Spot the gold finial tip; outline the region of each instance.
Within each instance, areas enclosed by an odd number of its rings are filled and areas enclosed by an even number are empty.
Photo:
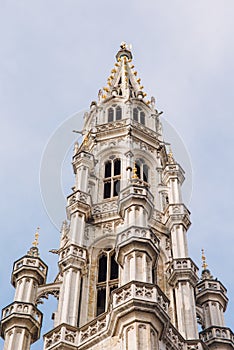
[[[203,270],[206,270],[208,266],[207,262],[206,264],[206,259],[204,251],[204,249],[200,250],[202,251],[202,266]]]
[[[33,246],[36,247],[38,246],[39,242],[38,243],[39,236],[39,232],[38,232],[40,229],[40,227],[37,227],[37,231],[35,233],[35,239],[32,243]]]
[[[121,41],[120,48],[123,50],[127,50],[131,51],[132,49],[132,44],[127,44],[124,40],[122,43]]]

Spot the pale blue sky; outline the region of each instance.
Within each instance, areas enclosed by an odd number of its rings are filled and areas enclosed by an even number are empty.
[[[190,205],[192,226],[188,233],[189,250],[192,257],[200,267],[200,248],[205,247],[209,267],[215,277],[219,278],[227,288],[230,301],[226,315],[227,325],[234,328],[233,314],[234,310],[234,290],[233,257],[234,253],[233,210],[233,175],[234,169],[233,152],[234,144],[233,137],[234,119],[233,114],[234,88],[234,30],[233,26],[234,0],[205,0],[190,1],[186,0],[120,1],[116,2],[106,1],[87,2],[76,0],[0,0],[0,101],[1,135],[0,149],[1,171],[0,230],[1,234],[0,295],[0,306],[3,307],[12,302],[14,291],[9,282],[13,262],[24,254],[31,245],[35,228],[39,225],[41,229],[40,244],[41,256],[50,268],[49,281],[55,277],[57,269],[56,257],[48,253],[49,249],[59,247],[59,233],[47,217],[41,200],[39,183],[40,161],[46,144],[51,135],[67,117],[88,107],[91,101],[96,99],[99,88],[103,87],[115,61],[115,55],[122,40],[133,45],[134,63],[149,96],[155,96],[158,110],[164,110],[164,116],[174,127],[182,138],[190,155],[193,171],[193,193]],[[71,166],[62,169],[64,190],[68,195],[72,184]],[[43,346],[37,343],[31,349],[40,350]],[[77,124],[77,130],[82,126],[81,117]],[[183,164],[180,154],[176,154],[178,160]],[[53,196],[56,202],[56,191]]]

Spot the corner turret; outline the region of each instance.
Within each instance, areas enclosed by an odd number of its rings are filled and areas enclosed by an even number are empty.
[[[36,232],[34,241],[32,246],[25,256],[16,261],[13,266],[12,278],[11,281],[16,290],[15,293],[14,302],[9,305],[2,310],[1,332],[1,336],[5,339],[4,348],[3,350],[29,350],[32,343],[39,339],[42,322],[42,313],[37,309],[36,304],[38,286],[42,285],[46,282],[47,272],[47,265],[39,258],[38,241],[38,232]]]
[[[200,334],[200,338],[208,345],[210,349],[220,349],[224,350],[233,349],[234,345],[233,338],[233,332],[229,328],[225,327],[224,314],[227,306],[228,300],[226,294],[227,290],[220,281],[212,276],[205,259],[204,250],[202,250],[202,254],[203,268],[200,281],[197,283],[196,290],[196,299],[197,307],[201,309],[201,321],[203,330]]]

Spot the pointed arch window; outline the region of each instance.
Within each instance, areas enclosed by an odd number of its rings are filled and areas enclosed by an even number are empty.
[[[118,196],[120,190],[121,170],[121,160],[118,158],[114,158],[116,159],[109,160],[105,162],[104,169],[104,191],[103,195],[104,199],[111,198],[117,196]]]
[[[108,110],[108,122],[112,122],[114,119],[114,110],[111,106]]]
[[[109,109],[108,107],[107,115],[108,113],[108,122],[112,122],[117,120],[121,120],[122,118],[122,108],[119,106],[115,104],[116,105],[112,105]]]
[[[136,173],[139,179],[146,183],[150,182],[149,181],[149,168],[148,166],[143,159],[137,159],[135,165],[137,170]]]
[[[116,109],[116,120],[121,120],[122,118],[122,110],[120,106],[117,106]]]
[[[134,108],[133,109],[133,119],[137,122],[141,123],[141,124],[145,125],[145,112],[143,111],[142,110],[140,107],[136,107]]]
[[[115,259],[115,250],[109,250],[111,251],[106,250],[99,256],[98,261],[98,279],[96,287],[97,293],[97,301],[96,314],[97,316],[101,314],[106,311],[108,306],[111,292],[118,287],[118,283],[119,269],[118,264]]]

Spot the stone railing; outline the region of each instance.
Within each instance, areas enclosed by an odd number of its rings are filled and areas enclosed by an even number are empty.
[[[216,339],[220,341],[231,342],[232,342],[234,346],[234,335],[232,331],[228,328],[222,327],[211,327],[201,332],[200,333],[200,337],[204,342],[208,342],[213,340]]]
[[[79,332],[77,328],[66,324],[62,324],[48,333],[44,335],[44,350],[55,349],[53,348],[57,345],[55,344],[62,343],[66,348],[66,345],[69,346],[69,349],[77,349],[78,345],[78,342]]]
[[[179,204],[179,203],[177,204],[171,204],[167,205],[166,210],[164,215],[164,219],[165,223],[170,217],[175,217],[179,215],[182,216],[180,215],[184,216],[184,215],[189,217],[190,213],[189,211],[184,204]]]
[[[187,269],[191,269],[195,274],[198,272],[198,268],[190,258],[176,258],[178,259],[173,259],[173,260],[170,264],[170,265],[168,269],[168,273],[171,274],[176,271]]]
[[[92,209],[93,211],[93,215],[98,215],[104,212],[113,212],[113,211],[117,212],[118,206],[116,198],[115,200],[109,200],[109,201],[104,203],[100,203],[93,205]]]
[[[163,213],[156,209],[154,209],[152,217],[153,219],[161,223],[163,222]]]
[[[154,244],[159,250],[159,240],[155,235],[150,229],[138,227],[137,226],[133,226],[125,230],[118,234],[117,238],[116,245],[120,245],[121,243],[130,239],[133,237],[146,239],[154,243]]]
[[[46,275],[47,271],[47,266],[38,258],[31,257],[27,256],[24,256],[24,257],[18,260],[14,263],[13,272],[20,269],[25,267],[28,268],[36,268],[44,275]]]
[[[42,314],[33,304],[24,302],[18,302],[16,301],[6,307],[2,310],[2,321],[6,319],[6,318],[15,315],[13,316],[18,316],[22,317],[31,316],[37,324],[38,322],[38,326],[40,326],[42,319]]]
[[[198,273],[198,268],[190,258],[176,258],[178,259],[173,259],[173,260],[170,264],[167,270],[168,276],[168,281],[173,285],[179,281],[177,280],[182,280],[186,279],[190,281],[193,285],[194,286],[197,284],[198,280],[197,271]]]
[[[153,196],[146,187],[141,186],[141,185],[136,184],[132,186],[128,186],[127,188],[120,192],[119,197],[119,199],[120,201],[125,198],[131,195],[131,196],[135,196],[146,197],[152,202],[153,202]],[[132,181],[135,182],[133,181],[137,182],[138,179],[133,179]]]
[[[156,140],[159,135],[159,134],[151,129],[138,122],[134,120],[132,120],[132,125],[136,127],[138,131],[139,130],[142,131],[149,136],[150,136]]]
[[[196,292],[197,294],[203,291],[203,290],[207,290],[207,289],[215,291],[220,291],[225,294],[226,294],[227,290],[226,289],[219,281],[209,280],[205,280],[200,282],[196,289]]]
[[[169,301],[159,288],[156,286],[142,282],[133,281],[117,289],[112,292],[113,304],[112,303],[113,309],[125,303],[131,299],[135,299],[143,301],[149,301],[157,303],[167,314],[168,311]]]
[[[87,254],[87,250],[79,246],[74,244],[70,244],[70,245],[63,249],[61,251],[59,258],[60,261],[70,256],[76,257],[81,259],[86,260]]]
[[[181,336],[174,328],[170,326],[167,331],[166,336],[166,341],[170,343],[169,349],[176,349],[180,350],[185,349],[186,344],[185,343],[185,342]]]
[[[105,313],[100,316],[93,321],[84,326],[80,328],[80,335],[79,344],[85,343],[87,341],[93,338],[94,337],[96,337],[101,333],[107,329],[109,319],[109,315]]]
[[[90,195],[87,193],[80,190],[78,190],[76,191],[67,197],[68,202],[68,206],[72,205],[73,204],[77,201],[79,201],[86,204],[90,205],[91,201],[90,199]]]
[[[104,132],[114,129],[121,128],[126,125],[127,125],[127,121],[130,119],[120,119],[122,120],[107,123],[100,125],[96,126],[97,130],[97,133]]]

